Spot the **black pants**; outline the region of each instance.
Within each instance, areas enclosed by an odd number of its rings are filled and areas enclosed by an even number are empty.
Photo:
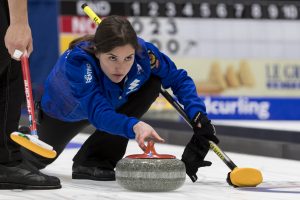
[[[111,134],[98,130],[96,130],[84,143],[73,159],[74,163],[86,166],[96,166],[108,169],[114,169],[118,161],[124,156],[128,142],[128,139],[124,137]],[[38,131],[39,139],[51,145],[57,152],[59,156],[66,146],[74,136],[75,136],[83,129],[90,124],[87,120],[76,122],[64,122],[50,117],[43,113],[42,113],[40,126],[38,124]],[[131,117],[141,118],[158,96],[160,91],[161,83],[159,77],[151,76],[149,80],[136,92],[130,95],[127,102],[116,111]],[[43,168],[54,161],[56,159],[48,159],[29,152],[29,151],[23,149],[22,151],[27,159],[38,168]]]
[[[21,155],[20,151],[19,146],[12,141],[9,136],[12,132],[17,130],[20,117],[21,107],[22,102],[24,97],[24,89],[22,76],[22,72],[21,68],[20,63],[12,59],[11,58],[5,46],[4,41],[4,37],[7,29],[9,25],[9,16],[7,2],[8,1],[2,0],[0,2],[0,164],[7,164],[21,160]]]

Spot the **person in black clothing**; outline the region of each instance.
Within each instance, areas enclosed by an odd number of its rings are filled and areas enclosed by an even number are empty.
[[[20,151],[20,147],[10,139],[10,134],[18,129],[18,125],[21,111],[21,104],[24,97],[24,89],[22,77],[22,72],[19,60],[20,55],[15,53],[27,51],[29,55],[33,49],[31,31],[28,21],[27,6],[27,0],[18,1],[20,0],[1,0],[0,3],[0,87],[0,189],[56,189],[61,188],[60,180],[57,178],[43,174],[36,168],[30,165],[22,159],[22,155]]]

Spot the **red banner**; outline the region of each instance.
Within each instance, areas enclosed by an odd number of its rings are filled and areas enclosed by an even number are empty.
[[[82,34],[92,34],[95,32],[96,28],[96,24],[91,20],[87,17],[83,16],[82,17],[78,16],[67,16],[63,15],[65,16],[60,16],[60,32],[63,33]]]

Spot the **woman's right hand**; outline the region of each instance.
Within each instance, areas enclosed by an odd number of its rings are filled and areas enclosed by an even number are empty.
[[[133,131],[134,131],[136,136],[135,139],[137,142],[140,148],[144,151],[146,150],[145,140],[150,139],[151,139],[157,142],[164,142],[164,138],[163,140],[154,129],[148,124],[142,121],[141,121],[134,125],[133,127]]]

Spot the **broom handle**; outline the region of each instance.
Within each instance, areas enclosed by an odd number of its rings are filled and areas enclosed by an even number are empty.
[[[35,118],[34,105],[33,100],[32,87],[30,73],[28,57],[27,53],[26,52],[22,55],[21,60],[21,61],[23,77],[25,92],[27,108],[29,120],[30,125],[31,135],[37,135],[37,130]]]
[[[161,90],[160,92],[166,99],[176,110],[183,118],[192,129],[192,126],[190,120],[184,110],[178,102],[165,90],[161,88]],[[232,170],[237,167],[234,163],[214,142],[210,141],[209,140],[210,147],[218,156],[228,167]]]
[[[100,16],[99,18],[98,15],[86,4],[88,3],[85,3],[81,5],[81,7],[86,14],[88,15],[91,20],[93,20],[98,26],[101,22]]]

